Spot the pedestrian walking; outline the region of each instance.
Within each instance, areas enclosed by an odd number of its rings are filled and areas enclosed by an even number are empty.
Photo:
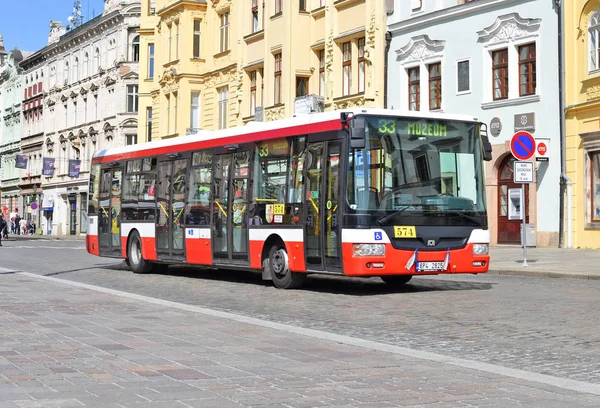
[[[27,234],[27,224],[28,220],[22,219],[20,219],[19,224],[19,235],[22,231],[23,235],[25,235]]]
[[[1,231],[0,236],[0,246],[3,246],[1,242],[2,239],[3,231],[7,228],[7,224],[5,220],[4,219],[2,214],[0,214],[0,233]]]
[[[20,224],[21,218],[18,213],[17,215],[16,213],[14,224],[15,222],[15,230],[18,236],[19,234],[20,236]]]

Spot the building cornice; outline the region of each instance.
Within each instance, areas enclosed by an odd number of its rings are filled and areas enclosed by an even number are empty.
[[[425,26],[429,26],[435,24],[439,24],[448,20],[455,20],[466,16],[464,15],[481,13],[494,7],[508,3],[519,3],[528,2],[534,0],[479,0],[464,4],[458,5],[433,12],[421,15],[401,21],[389,25],[388,30],[393,34],[421,29]]]

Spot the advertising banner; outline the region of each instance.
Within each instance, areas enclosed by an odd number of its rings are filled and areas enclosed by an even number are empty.
[[[54,158],[48,158],[44,157],[43,160],[43,164],[42,175],[47,176],[54,176],[55,160]]]

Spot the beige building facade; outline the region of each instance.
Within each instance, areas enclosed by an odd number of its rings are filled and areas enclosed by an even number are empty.
[[[139,142],[185,135],[198,129],[211,130],[242,125],[254,120],[274,120],[312,111],[341,109],[357,106],[384,107],[384,82],[386,15],[383,2],[374,0],[254,0],[232,1],[148,0],[143,3],[140,33],[140,85]]]

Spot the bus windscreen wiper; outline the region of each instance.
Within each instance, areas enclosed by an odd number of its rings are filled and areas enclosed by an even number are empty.
[[[407,205],[402,208],[397,210],[392,213],[382,217],[377,220],[378,225],[383,225],[389,221],[391,219],[397,215],[412,207],[422,207],[425,205],[423,204],[410,204],[412,205]]]

